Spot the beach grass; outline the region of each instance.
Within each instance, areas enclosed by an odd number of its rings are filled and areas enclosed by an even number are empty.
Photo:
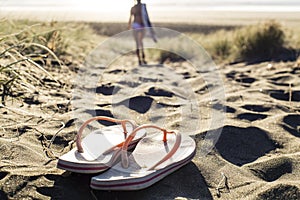
[[[26,92],[32,93],[36,92],[35,85],[38,84],[42,84],[40,77],[37,75],[38,71],[42,72],[46,76],[52,80],[56,81],[45,68],[48,62],[48,58],[54,59],[61,66],[61,62],[54,52],[55,51],[61,51],[63,47],[58,47],[57,44],[61,44],[59,35],[57,31],[52,31],[42,34],[36,34],[32,29],[33,25],[21,28],[12,22],[8,22],[12,30],[6,27],[8,23],[4,23],[3,30],[8,30],[12,32],[2,32],[1,37],[1,48],[0,59],[2,60],[0,69],[1,75],[0,83],[1,87],[1,96],[2,104],[5,104],[5,100],[6,96],[17,96]]]
[[[299,30],[295,29],[291,29],[283,26],[279,23],[275,21],[266,21],[258,24],[239,27],[233,30],[220,30],[207,35],[191,33],[190,35],[193,39],[201,44],[210,54],[217,63],[223,62],[227,63],[236,62],[250,62],[270,60],[295,60],[299,55],[300,46],[299,45]]]
[[[207,29],[203,32],[196,28],[194,32],[189,32],[192,30],[187,28],[187,31],[183,33],[197,42],[200,46],[204,48],[207,52],[217,64],[224,63],[249,62],[278,61],[297,60],[300,51],[299,40],[299,30],[285,27],[276,21],[267,21],[251,25],[231,27],[216,29],[215,27],[209,31]],[[148,53],[151,59],[154,59],[162,63],[167,60],[174,62],[189,59],[191,59],[192,53],[188,51],[189,47],[187,47],[179,40],[172,43],[172,47],[167,48],[175,51],[171,52],[167,52],[159,50],[148,50]],[[174,53],[175,52],[182,52],[181,56]]]
[[[79,65],[83,63],[86,55],[107,38],[125,29],[124,23],[122,27],[117,23],[110,25],[107,23],[53,22],[37,22],[25,20],[11,21],[13,20],[3,20],[0,24],[2,30],[0,34],[1,50],[0,59],[3,60],[0,70],[1,72],[1,94],[3,104],[7,95],[13,95],[14,87],[16,85],[30,91],[34,90],[34,84],[41,84],[39,77],[35,74],[36,70],[44,71],[45,76],[55,80],[48,72],[51,68],[66,65],[78,69]],[[237,26],[213,26],[211,27],[187,24],[184,30],[184,25],[178,26],[183,33],[197,42],[204,48],[216,63],[246,62],[272,60],[296,60],[299,55],[300,49],[300,38],[299,29],[290,29],[281,25],[275,21],[269,21],[255,25]],[[148,59],[162,63],[166,61],[176,62],[191,59],[194,55],[188,51],[189,47],[184,45],[180,39],[167,48],[175,50],[170,52],[162,50],[149,49],[146,51]],[[171,28],[176,29],[175,24],[158,24]],[[180,52],[180,55],[175,54],[174,52]]]
[[[46,77],[57,82],[59,81],[49,73],[54,68],[60,68],[68,64],[72,68],[78,68],[80,64],[84,62],[84,57],[99,43],[94,43],[93,39],[100,41],[106,38],[94,33],[90,26],[83,23],[71,23],[49,22],[37,22],[25,20],[14,21],[12,20],[3,20],[0,24],[1,29],[0,36],[0,58],[1,62],[0,69],[0,88],[2,105],[4,104],[7,96],[17,97],[27,92],[32,93],[36,92],[36,85],[44,84],[42,79]],[[44,76],[39,76],[40,72],[43,72]]]

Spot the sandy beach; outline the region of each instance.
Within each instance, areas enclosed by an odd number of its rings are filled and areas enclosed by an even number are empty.
[[[59,67],[53,59],[49,63],[57,67],[45,67],[51,77],[39,70],[32,70],[32,76],[40,78],[33,88],[25,84],[26,90],[16,87],[13,95],[5,97],[5,101],[0,104],[1,122],[0,143],[0,199],[146,199],[175,199],[179,200],[188,199],[254,199],[280,199],[293,200],[300,199],[300,99],[300,60],[281,62],[268,61],[251,64],[243,62],[232,64],[217,63],[216,68],[219,74],[225,99],[221,102],[216,102],[211,98],[212,94],[220,92],[220,88],[213,84],[208,84],[204,77],[209,74],[209,70],[198,70],[188,61],[173,62],[169,61],[162,63],[149,60],[148,65],[138,66],[136,57],[132,52],[119,57],[99,72],[89,68],[83,69],[84,59],[100,42],[108,38],[109,32],[104,37],[101,22],[88,23],[84,24],[94,30],[93,35],[70,48],[72,50],[62,57],[64,64]],[[193,160],[188,164],[147,189],[136,191],[102,191],[92,190],[89,185],[92,176],[67,172],[56,167],[58,157],[69,151],[75,146],[74,140],[81,121],[96,115],[104,115],[110,117],[129,117],[139,124],[154,123],[172,129],[194,127],[192,135],[197,145],[197,152]],[[252,18],[245,14],[230,15],[235,18],[218,21],[211,12],[211,17],[200,19],[201,23],[188,24],[191,31],[193,26],[203,31],[203,27],[218,27],[225,26],[230,29],[238,25],[250,24],[270,17],[263,14]],[[171,87],[182,82],[189,85],[188,90],[193,93],[193,100],[197,102],[196,112],[200,117],[195,120],[194,116],[182,116],[182,98],[177,94],[178,90]],[[208,133],[213,130],[221,133],[209,154],[203,155],[203,143]],[[297,29],[300,19],[287,14],[275,15],[290,27]],[[225,116],[221,126],[213,126],[211,112]],[[88,71],[95,78],[78,80],[79,69]],[[87,101],[87,97],[75,92],[81,86],[96,98]],[[0,57],[0,66],[7,64],[7,57]],[[127,109],[121,102],[131,102]],[[80,108],[73,107],[80,104]],[[169,27],[176,26],[172,23]],[[73,22],[75,28],[77,22]]]

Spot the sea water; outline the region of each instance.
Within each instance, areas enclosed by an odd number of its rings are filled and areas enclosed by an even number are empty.
[[[87,21],[95,20],[98,21],[127,21],[130,9],[134,4],[135,0],[115,0],[111,1],[103,0],[93,1],[95,0],[42,0],[0,0],[0,17],[8,16],[18,18],[25,18],[32,17],[43,20],[44,19],[59,19]],[[280,13],[284,12],[295,13],[300,13],[300,0],[179,0],[142,0],[142,2],[147,4],[149,13],[154,16],[160,16],[160,18],[167,16],[172,19],[177,19],[180,12],[180,17],[194,16],[202,12],[208,12],[212,11],[216,12],[220,11],[233,12],[263,12],[261,13],[274,12]]]

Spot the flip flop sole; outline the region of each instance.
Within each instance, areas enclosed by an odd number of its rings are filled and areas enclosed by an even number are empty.
[[[102,172],[110,168],[114,163],[113,161],[112,165],[110,165],[105,164],[101,163],[76,163],[62,160],[58,160],[57,167],[57,168],[73,172],[77,173],[88,174],[92,174]],[[136,145],[138,142],[137,140],[129,145],[129,150],[133,149]]]
[[[98,156],[102,156],[102,154],[98,149],[99,146],[105,149],[108,149],[122,142],[124,136],[120,125],[116,125],[112,126],[106,127],[104,129],[98,130],[90,134],[85,138],[81,141],[89,148],[85,154],[89,159],[83,157],[82,154],[77,152],[77,147],[59,158],[57,164],[57,168],[69,171],[78,173],[89,174],[98,173],[106,170],[112,166],[115,162],[117,160],[116,156],[113,152],[119,150],[115,150],[109,154],[104,156],[106,160],[97,160]],[[145,135],[145,131],[141,131],[135,140],[130,143],[129,149],[133,149],[139,141]],[[110,146],[106,145],[106,147],[101,146],[101,142],[98,145],[97,141],[102,141],[100,139],[104,139],[109,142]],[[107,139],[103,134],[99,134],[98,131],[103,132],[107,135]],[[88,155],[98,155],[92,157]],[[91,154],[89,153],[91,149]],[[130,127],[127,128],[130,130]],[[88,145],[91,144],[91,147]]]
[[[90,174],[101,172],[106,170],[110,167],[109,166],[98,164],[100,165],[71,165],[70,163],[66,163],[62,161],[61,161],[57,163],[57,168],[73,172],[77,173]]]
[[[154,184],[162,179],[168,175],[174,172],[190,162],[193,158],[195,155],[195,150],[191,155],[180,161],[167,166],[166,168],[161,169],[142,177],[131,179],[114,180],[114,181],[103,180],[103,179],[99,181],[96,177],[93,177],[91,181],[90,187],[94,189],[101,190],[137,190],[144,189]]]

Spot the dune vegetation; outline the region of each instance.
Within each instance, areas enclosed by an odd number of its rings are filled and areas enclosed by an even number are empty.
[[[86,55],[100,43],[110,36],[126,29],[124,24],[113,24],[109,29],[109,24],[105,23],[45,22],[21,21],[2,20],[0,24],[0,61],[0,90],[2,103],[4,103],[6,96],[17,96],[28,91],[35,92],[35,85],[43,84],[42,78],[46,77],[54,81],[58,81],[48,72],[55,68],[60,68],[67,65],[70,70],[78,69],[79,65],[83,63]],[[188,24],[185,32],[181,25],[181,31],[186,35],[200,44],[211,56],[216,63],[257,62],[270,60],[277,61],[297,60],[300,52],[300,45],[299,30],[295,28],[291,30],[274,21],[269,21],[259,24],[241,27],[211,27],[211,29],[205,26],[195,25],[194,29]],[[147,59],[162,63],[166,61],[176,62],[186,59],[190,59],[190,53],[184,58],[171,52],[159,50],[147,49]],[[182,51],[183,56],[188,48],[179,40],[173,43],[171,48]],[[160,27],[164,26],[176,29],[175,24],[159,24]],[[38,76],[39,72],[43,72],[43,77]],[[14,91],[18,91],[17,95]]]

